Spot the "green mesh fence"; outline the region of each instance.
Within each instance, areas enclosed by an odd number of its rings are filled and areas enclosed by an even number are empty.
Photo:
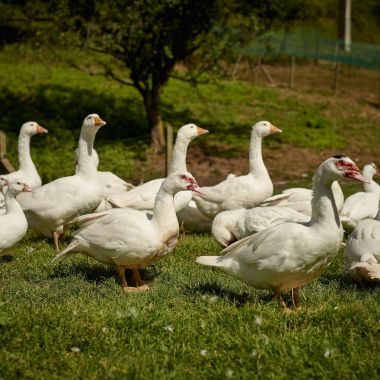
[[[274,57],[281,55],[286,55],[310,59],[323,60],[342,63],[370,69],[376,69],[380,68],[380,45],[376,45],[360,43],[351,43],[350,52],[343,51],[343,40],[326,38],[319,35],[294,33],[280,33],[268,36],[259,43],[255,42],[245,47],[241,51],[242,53],[249,56]]]

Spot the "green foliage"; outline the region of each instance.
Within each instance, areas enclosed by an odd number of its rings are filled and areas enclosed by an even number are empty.
[[[12,256],[0,258],[0,284],[2,305],[0,309],[9,316],[9,323],[0,326],[0,354],[2,359],[0,378],[79,378],[189,379],[242,378],[246,379],[279,378],[338,378],[345,379],[378,377],[380,367],[377,359],[380,312],[378,306],[379,288],[364,288],[354,285],[344,272],[342,254],[338,255],[332,264],[319,280],[302,287],[302,311],[285,316],[270,292],[255,290],[219,271],[195,264],[195,257],[204,254],[218,254],[220,249],[210,236],[182,236],[176,249],[163,260],[143,271],[143,277],[151,282],[151,292],[124,295],[113,269],[79,255],[66,262],[58,264],[50,262],[54,253],[49,243],[29,233],[25,240],[12,250]]]

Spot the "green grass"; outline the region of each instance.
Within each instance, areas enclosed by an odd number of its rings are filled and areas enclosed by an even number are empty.
[[[378,377],[380,373],[378,358],[380,326],[379,288],[361,288],[351,282],[344,272],[341,252],[320,279],[302,288],[302,311],[285,316],[270,292],[255,290],[219,271],[197,265],[194,258],[202,254],[216,254],[221,250],[209,236],[182,236],[174,252],[158,264],[143,271],[144,277],[151,281],[151,291],[126,295],[122,292],[113,269],[79,255],[64,263],[51,263],[54,252],[47,242],[30,234],[23,242],[13,249],[11,257],[2,258],[0,265],[0,353],[1,359],[0,378],[59,378],[204,379],[243,378],[248,379],[322,378],[357,379]]]

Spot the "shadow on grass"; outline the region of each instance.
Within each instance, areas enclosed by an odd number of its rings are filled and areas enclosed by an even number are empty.
[[[78,262],[74,261],[66,263],[61,263],[52,269],[52,273],[50,274],[50,278],[68,278],[74,276],[78,276],[89,282],[94,282],[99,285],[110,278],[114,278],[119,281],[115,267],[99,264],[92,264],[82,261]],[[140,273],[143,280],[150,281],[159,273],[154,266],[140,270]],[[127,269],[125,275],[128,283],[133,283],[132,278],[132,271]]]
[[[5,254],[5,255],[0,256],[0,264],[2,263],[6,263],[13,262],[15,260],[13,256],[9,254]]]
[[[36,120],[45,126],[51,134],[61,139],[71,133],[76,138],[83,119],[88,113],[97,113],[106,120],[108,125],[97,138],[97,141],[104,141],[138,139],[148,139],[150,134],[142,99],[137,93],[126,94],[121,92],[102,91],[102,89],[78,89],[67,86],[46,84],[42,83],[29,88],[26,93],[24,88],[18,93],[6,86],[0,87],[0,118],[1,128],[18,135],[20,127],[26,120]],[[188,123],[192,120],[189,111],[181,108],[179,103],[175,108],[172,104],[163,101],[161,107],[164,120],[168,120],[175,127],[179,127],[183,124]],[[108,90],[105,83],[104,90]]]
[[[254,304],[255,302],[251,294],[247,291],[242,292],[244,293],[239,293],[235,291],[228,288],[223,287],[219,284],[215,282],[209,282],[201,284],[194,286],[186,286],[184,289],[184,293],[192,296],[207,295],[216,296],[225,299],[229,302],[234,303],[238,308],[248,303]],[[273,296],[268,292],[259,292],[258,295],[259,300],[265,302],[269,302],[273,300]]]
[[[348,273],[340,274],[329,273],[325,273],[319,278],[319,282],[325,285],[332,284],[336,284],[340,291],[346,292],[350,292],[354,291],[361,292],[377,291],[379,288],[379,284],[372,283],[366,282],[359,283],[354,281]]]

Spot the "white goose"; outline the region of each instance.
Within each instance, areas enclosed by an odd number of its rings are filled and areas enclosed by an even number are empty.
[[[207,217],[212,218],[221,211],[243,208],[251,208],[257,206],[273,193],[273,185],[263,160],[262,155],[262,139],[267,136],[274,133],[279,133],[282,131],[267,121],[262,121],[257,123],[252,127],[250,143],[249,158],[249,174],[241,176],[230,175],[222,182],[214,186],[201,188],[202,196],[194,195],[193,198],[199,210]]]
[[[214,237],[222,246],[226,247],[236,241],[256,233],[264,229],[273,224],[287,221],[300,222],[306,222],[310,220],[310,217],[299,212],[291,208],[276,206],[269,207],[256,207],[252,209],[244,209],[230,210],[219,213],[214,219],[212,223],[212,233]]]
[[[75,232],[73,240],[63,252],[56,256],[54,260],[60,260],[77,252],[82,253],[106,264],[115,265],[124,291],[139,290],[145,290],[149,288],[141,281],[139,269],[152,264],[161,259],[176,246],[179,229],[174,203],[174,196],[177,192],[185,190],[197,191],[199,187],[191,174],[187,172],[175,172],[167,177],[163,182],[156,197],[153,214],[129,208],[110,210],[111,212],[100,215],[92,214],[79,230]],[[126,268],[133,269],[133,276],[138,288],[128,286],[124,273]]]
[[[140,210],[152,210],[154,206],[155,197],[160,187],[164,180],[164,178],[160,178],[145,183],[127,192],[114,193],[108,196],[107,199],[114,207],[129,207]],[[208,130],[198,127],[194,124],[188,124],[183,126],[178,130],[175,143],[173,150],[172,159],[169,167],[168,174],[171,174],[177,171],[187,171],[186,160],[187,149],[191,141],[200,135],[207,134]],[[175,203],[177,212],[185,208],[192,198],[191,192],[179,192],[175,197]]]
[[[380,204],[375,219],[366,219],[359,221],[352,233],[349,236],[346,243],[345,254],[345,266],[354,280],[360,283],[380,283]]]
[[[342,224],[344,228],[348,233],[352,232],[360,220],[368,218],[373,218],[376,216],[378,209],[380,186],[373,180],[373,176],[377,173],[377,169],[375,163],[371,163],[364,166],[363,171],[363,175],[367,181],[363,184],[364,192],[358,192],[348,197],[344,203],[342,211],[340,213]]]
[[[17,180],[28,184],[31,189],[34,189],[40,187],[42,183],[41,179],[33,162],[30,153],[30,143],[31,137],[37,134],[43,134],[48,132],[47,130],[35,122],[31,121],[23,124],[20,130],[18,141],[18,152],[19,168],[18,170],[2,176],[9,181]]]
[[[27,184],[19,181],[14,181],[10,182],[3,178],[0,179],[0,183],[4,184],[7,188],[5,195],[6,210],[5,214],[0,215],[0,255],[6,254],[9,248],[10,248],[20,241],[27,232],[28,224],[23,211],[15,197],[21,192],[30,192],[31,190]]]
[[[263,207],[280,206],[291,208],[301,213],[306,215],[311,216],[311,210],[312,190],[305,188],[290,188],[283,191],[279,194],[272,196],[266,199],[261,205]],[[337,181],[334,181],[332,185],[332,189],[337,207],[339,212],[342,210],[344,202],[344,195],[340,185]]]
[[[128,191],[136,187],[135,186],[125,181],[113,173],[111,172],[97,171],[97,174],[104,187],[104,196],[100,204],[94,212],[99,212],[107,210],[112,208],[112,206],[106,199],[115,193],[123,192]],[[94,148],[92,156],[97,169],[99,165],[99,158],[98,154]],[[79,168],[76,166],[76,170]],[[77,156],[77,150],[76,153]]]
[[[354,162],[346,156],[333,156],[322,163],[317,170],[313,178],[313,189],[312,214],[310,222],[304,223],[288,222],[274,225],[256,234],[245,238],[231,245],[223,250],[224,256],[199,256],[196,261],[201,264],[218,267],[249,285],[259,289],[265,289],[274,291],[282,306],[287,308],[280,292],[292,290],[294,306],[299,307],[299,301],[298,288],[319,276],[329,264],[340,247],[343,236],[343,231],[331,187],[333,181],[345,177],[365,181]]]
[[[78,146],[78,169],[76,174],[72,176],[60,178],[36,189],[31,194],[20,194],[19,200],[25,212],[30,227],[39,231],[46,236],[53,236],[55,248],[58,250],[58,239],[60,234],[62,234],[64,224],[79,215],[91,212],[98,206],[103,197],[103,186],[97,175],[97,170],[92,156],[93,150],[93,145],[96,134],[101,127],[106,124],[97,114],[90,114],[84,119],[81,130]]]

